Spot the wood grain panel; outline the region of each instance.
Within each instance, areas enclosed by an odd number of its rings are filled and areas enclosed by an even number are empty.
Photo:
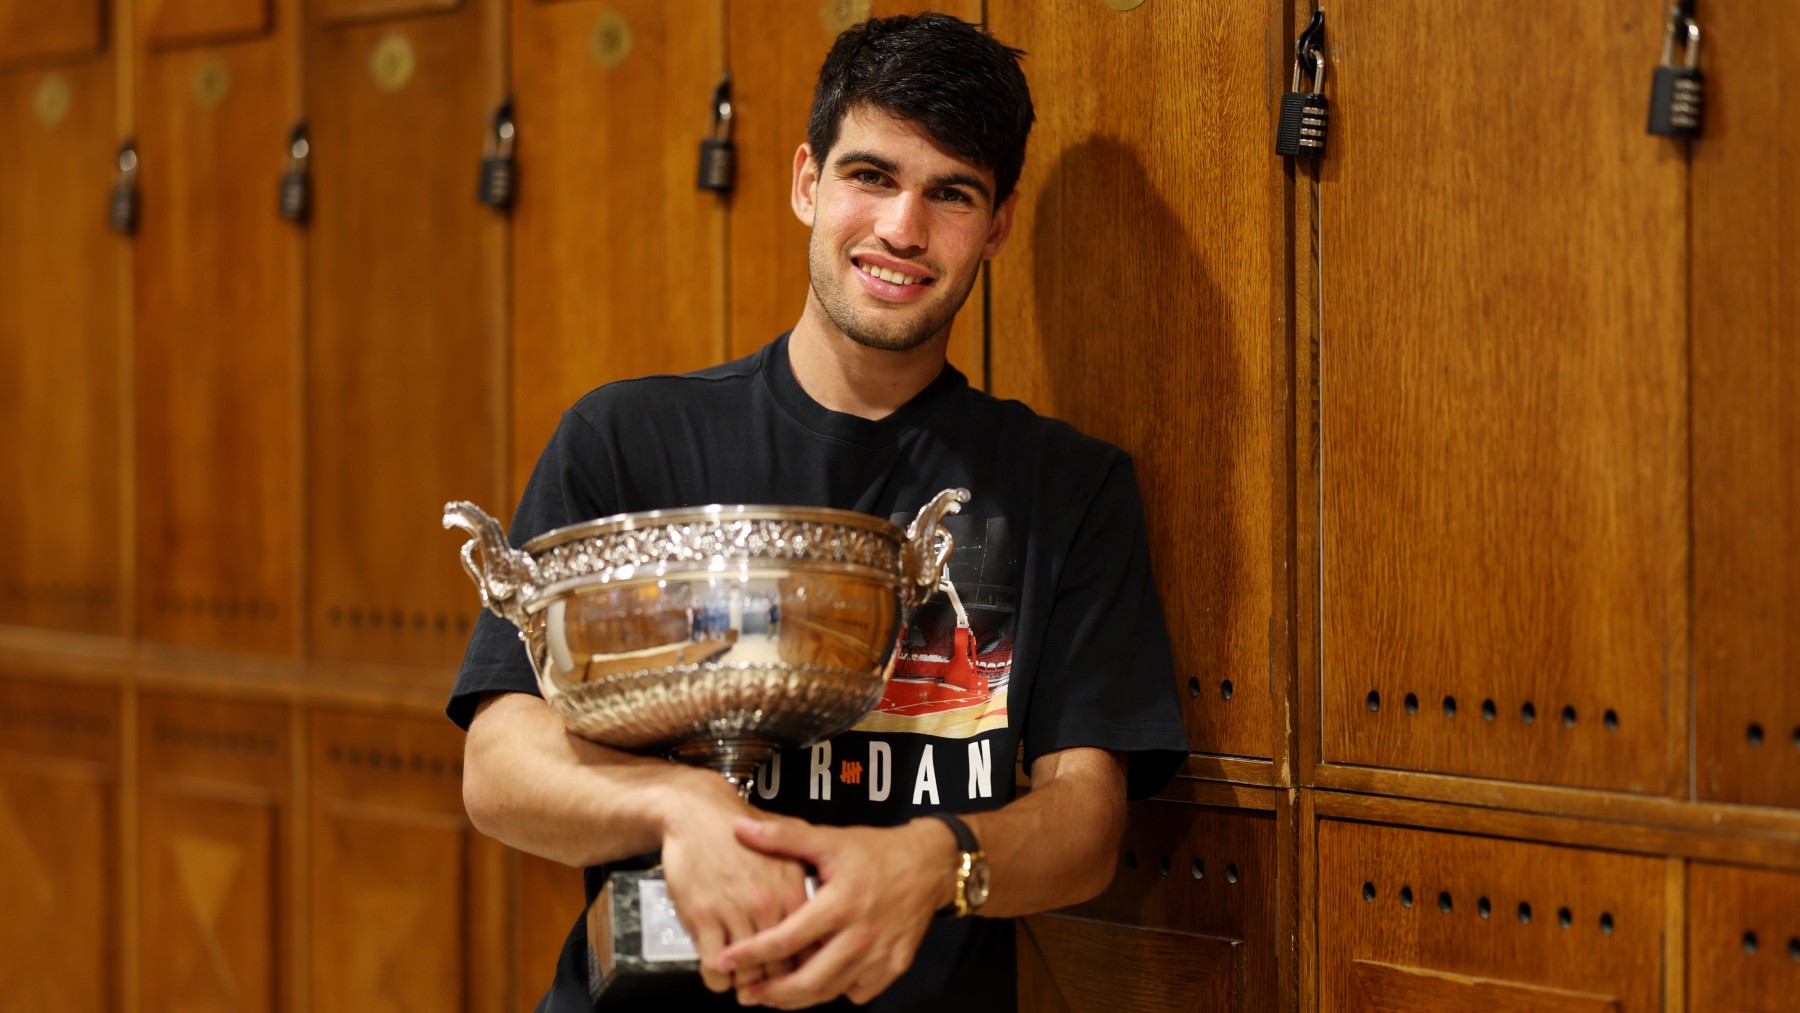
[[[519,121],[519,191],[513,229],[513,490],[519,490],[563,411],[588,389],[619,378],[700,368],[723,360],[725,207],[718,197],[695,189],[699,141],[711,128],[710,98],[724,68],[723,12],[717,1],[674,6],[646,0],[573,0],[552,4],[513,4],[514,85]],[[624,17],[632,42],[628,57],[608,68],[596,57],[596,33],[609,31],[608,16]]]
[[[285,987],[291,981],[294,907],[290,861],[292,740],[287,708],[145,693],[139,700],[139,847],[144,869],[139,924],[142,999],[147,1009],[285,1010],[291,1007]]]
[[[1770,170],[1800,150],[1800,130],[1778,100],[1799,64],[1800,27],[1780,2],[1758,1],[1707,5],[1703,13],[1709,100],[1704,138],[1692,146],[1692,239],[1696,774],[1700,798],[1800,807],[1800,564],[1800,467],[1800,276],[1800,257],[1790,247],[1800,216],[1791,181]]]
[[[462,5],[462,0],[319,0],[313,8],[324,22],[345,23],[454,11]]]
[[[1020,928],[1019,997],[1021,1010],[1079,1013],[1132,1013],[1155,1011],[1188,1011],[1208,1013],[1245,1010],[1237,984],[1242,974],[1242,942],[1163,930],[1136,928],[1067,917],[1040,917],[1024,922]]]
[[[297,113],[294,18],[285,17],[282,30],[260,39],[211,49],[145,53],[138,61],[140,174],[143,208],[135,261],[138,614],[142,633],[151,639],[275,653],[296,650],[300,486],[298,482],[298,239],[294,227],[277,216],[277,183],[284,166],[286,135]]]
[[[504,242],[504,219],[476,202],[474,185],[487,120],[502,94],[499,8],[493,0],[472,0],[456,13],[349,27],[311,27],[307,34],[307,102],[315,199],[308,246],[307,311],[307,508],[311,653],[319,657],[445,667],[460,657],[477,602],[457,560],[457,545],[438,524],[444,502],[463,498],[493,504],[503,488],[497,433],[504,428],[503,389],[492,373],[504,355],[502,261],[491,254]],[[371,74],[374,52],[400,46],[413,53],[413,73],[397,90]]]
[[[274,0],[140,0],[139,18],[147,40],[156,48],[220,42],[257,36],[267,32],[272,25]]]
[[[122,416],[120,289],[128,266],[126,242],[108,232],[103,210],[112,179],[116,143],[115,57],[110,53],[49,70],[0,72],[0,137],[8,138],[0,167],[0,276],[7,280],[0,302],[0,433],[0,470],[8,490],[0,499],[0,530],[9,534],[7,551],[0,553],[0,622],[100,633],[121,633],[123,611]]]
[[[795,149],[806,140],[806,127],[819,68],[842,25],[824,16],[828,4],[794,4],[779,0],[731,0],[727,3],[738,181],[730,200],[729,295],[729,355],[746,356],[798,321],[810,284],[807,265],[808,231],[792,213],[789,198]],[[984,286],[976,286],[952,328],[949,359],[979,388],[986,384]],[[931,9],[972,21],[981,21],[981,4],[975,0],[956,0],[928,5],[895,0],[869,3],[871,17],[885,17]]]
[[[474,879],[473,830],[463,815],[460,786],[462,734],[447,722],[324,711],[314,713],[309,754],[313,774],[310,813],[311,876],[310,973],[316,1009],[451,1009],[483,1007],[477,983],[494,959],[475,947],[479,930],[470,910],[481,887]]]
[[[1643,132],[1647,71],[1660,47],[1662,8],[1639,0],[1543,6],[1521,22],[1511,7],[1407,1],[1334,3],[1330,14],[1332,153],[1320,166],[1324,745],[1325,760],[1655,793],[1679,790],[1685,759],[1687,568],[1684,175],[1680,152]],[[1545,52],[1580,53],[1580,59],[1541,60]]]
[[[104,0],[67,0],[49,4],[41,0],[0,0],[0,65],[12,62],[94,54],[101,50],[104,37]],[[8,137],[15,139],[23,135],[9,132]]]
[[[1800,991],[1800,876],[1694,862],[1689,868],[1687,953],[1688,969],[1688,1007],[1696,1012],[1727,1011],[1734,1013],[1776,1013],[1793,1008]]]
[[[582,871],[521,852],[516,854],[517,868],[515,906],[514,962],[517,969],[516,1009],[524,1013],[533,1009],[549,988],[561,951],[570,931],[586,910]]]
[[[1318,827],[1318,912],[1321,996],[1319,1010],[1504,1009],[1659,1011],[1664,921],[1663,863],[1656,859],[1365,824],[1324,821]]]
[[[0,897],[6,897],[6,917],[0,920],[0,1010],[95,1010],[116,1008],[121,995],[117,959],[120,943],[115,914],[119,856],[117,808],[119,714],[117,693],[0,679]]]
[[[1144,496],[1157,577],[1174,642],[1192,749],[1257,757],[1272,755],[1270,651],[1276,519],[1271,478],[1275,451],[1269,320],[1273,263],[1280,238],[1268,229],[1281,167],[1267,154],[1267,3],[1149,4],[1122,14],[1098,3],[1052,5],[996,0],[986,6],[996,36],[1031,53],[1025,63],[1040,118],[1025,167],[1012,245],[992,263],[990,359],[993,388],[1132,452]],[[1196,67],[1205,67],[1205,87],[1169,87],[1191,79]]]
[[[1275,818],[1272,814],[1148,800],[1132,805],[1113,882],[1099,898],[1061,913],[1023,920],[1020,936],[1021,990],[1060,995],[1070,1010],[1103,1009],[1101,997],[1115,986],[1121,965],[1140,968],[1143,976],[1181,982],[1208,996],[1226,987],[1231,1007],[1171,1005],[1177,993],[1156,982],[1142,982],[1127,1009],[1274,1009],[1277,992],[1277,950]]]

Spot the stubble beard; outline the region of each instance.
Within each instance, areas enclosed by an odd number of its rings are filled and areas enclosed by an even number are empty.
[[[913,350],[944,334],[970,294],[978,272],[973,272],[960,290],[951,298],[941,300],[939,308],[908,320],[896,320],[884,327],[870,320],[859,319],[846,284],[839,284],[833,270],[836,262],[831,252],[823,248],[815,232],[809,247],[809,271],[812,290],[826,314],[836,327],[854,342],[873,349],[902,352]],[[859,270],[852,264],[850,270]]]

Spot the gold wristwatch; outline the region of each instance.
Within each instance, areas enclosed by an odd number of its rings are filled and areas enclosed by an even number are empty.
[[[978,912],[988,898],[990,881],[987,859],[972,831],[962,819],[949,812],[935,812],[928,815],[943,822],[952,831],[960,853],[956,873],[953,909],[957,917],[965,917]]]

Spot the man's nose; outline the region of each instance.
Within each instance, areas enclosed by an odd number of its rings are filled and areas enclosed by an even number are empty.
[[[875,235],[892,249],[899,250],[923,249],[926,245],[927,231],[924,202],[920,195],[909,192],[901,192],[885,204],[876,225]]]

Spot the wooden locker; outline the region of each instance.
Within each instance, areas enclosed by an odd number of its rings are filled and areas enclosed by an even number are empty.
[[[0,558],[0,623],[114,634],[123,632],[122,450],[124,405],[121,288],[129,268],[127,241],[108,232],[105,205],[113,180],[117,145],[116,50],[100,48],[99,4],[0,4],[0,137],[6,138],[0,165],[0,277],[5,279],[5,297],[0,299],[0,433],[0,471],[8,491],[0,499],[0,529],[9,540]]]
[[[1784,83],[1799,66],[1800,29],[1783,3],[1761,1],[1705,4],[1701,13],[1709,99],[1703,137],[1692,144],[1693,454],[1696,772],[1699,798],[1800,807],[1800,564],[1800,467],[1795,466],[1800,430],[1800,257],[1790,248],[1800,217],[1784,153],[1800,150],[1800,129],[1783,110]]]
[[[581,870],[524,853],[518,853],[514,917],[514,962],[517,984],[514,1008],[521,1013],[530,1013],[551,985],[560,955],[571,930],[585,912],[585,895]]]
[[[1274,814],[1153,800],[1132,805],[1113,882],[1099,898],[1066,911],[1022,919],[1019,930],[1020,1010],[1076,1013],[1149,1013],[1153,1011],[1274,1011],[1277,1001],[1276,843]]]
[[[769,0],[730,0],[727,4],[737,166],[736,185],[730,200],[729,277],[729,353],[733,358],[750,354],[798,321],[810,286],[807,264],[808,231],[792,213],[789,201],[795,150],[806,138],[807,121],[819,68],[838,33],[866,17],[886,17],[929,8],[971,21],[981,21],[981,3],[971,0],[926,5],[892,0],[806,4]],[[978,389],[986,386],[984,286],[976,286],[952,327],[949,359]]]
[[[1698,863],[1689,866],[1687,948],[1688,1008],[1698,1013],[1727,1010],[1736,1013],[1777,1013],[1793,1009],[1800,998],[1800,875]]]
[[[218,1009],[272,1011],[291,1009],[293,892],[291,779],[294,750],[287,707],[147,694],[140,697],[137,744],[140,775],[138,847],[142,869],[138,929],[141,1002],[146,1009]]]
[[[492,0],[470,0],[453,12],[437,13],[428,5],[376,18],[393,4],[339,0],[329,11],[362,20],[315,20],[306,30],[307,110],[314,201],[308,233],[307,322],[307,525],[310,651],[314,656],[448,668],[460,657],[480,601],[457,560],[460,541],[445,534],[439,521],[445,501],[470,500],[501,510],[505,414],[504,215],[477,202],[478,171],[491,116],[503,96],[502,5]]]
[[[1050,5],[994,0],[986,8],[995,36],[1030,53],[1024,61],[1039,116],[1024,170],[1013,237],[991,266],[990,368],[994,394],[1022,400],[1134,454],[1149,523],[1157,578],[1173,639],[1191,745],[1198,752],[1271,756],[1277,507],[1273,485],[1276,451],[1272,282],[1281,241],[1274,228],[1281,165],[1268,154],[1268,4],[1256,2],[1198,5],[1151,3],[1120,13],[1100,3]]]
[[[117,691],[0,678],[0,896],[7,898],[5,919],[0,919],[0,1010],[116,1010],[120,1003],[118,908],[120,849],[118,828],[120,711]]]
[[[711,131],[711,96],[725,69],[723,10],[718,0],[678,5],[639,0],[520,0],[512,5],[513,78],[518,118],[518,202],[514,213],[512,291],[513,493],[519,492],[563,411],[588,390],[612,380],[702,368],[724,359],[725,201],[696,187],[699,143]]]
[[[278,183],[285,166],[287,134],[297,114],[296,0],[282,0],[260,33],[217,45],[156,36],[154,19],[141,25],[137,66],[137,112],[142,206],[135,258],[137,591],[140,632],[149,639],[273,653],[297,650],[300,523],[298,358],[299,233],[278,215]],[[253,5],[205,0],[163,0],[159,10],[169,17],[225,18]]]
[[[1327,24],[1330,151],[1317,168],[1322,322],[1319,336],[1323,759],[1338,762],[1652,793],[1676,792],[1684,784],[1687,647],[1687,366],[1684,258],[1686,176],[1680,151],[1645,132],[1649,72],[1660,50],[1665,5],[1643,0],[1536,6],[1524,19],[1514,7],[1412,0],[1332,3]]]
[[[319,710],[312,714],[311,743],[309,972],[313,1007],[320,1010],[409,1009],[494,1009],[504,1003],[506,950],[484,913],[484,901],[496,887],[478,835],[464,815],[461,793],[462,733],[443,720]]]
[[[1319,941],[1319,1013],[1428,1010],[1461,1013],[1502,1009],[1531,1013],[1652,1013],[1662,1009],[1666,862],[1654,858],[1359,823],[1324,821],[1318,825],[1317,934]]]

